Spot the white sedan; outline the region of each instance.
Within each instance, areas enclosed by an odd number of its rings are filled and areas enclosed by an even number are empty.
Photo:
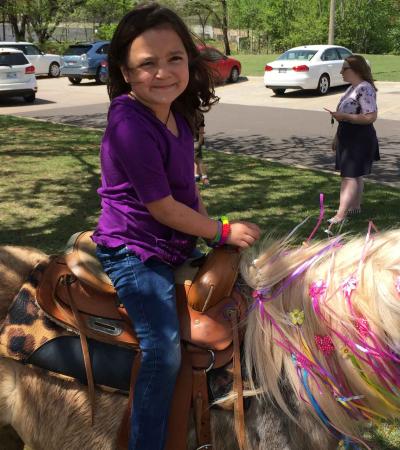
[[[13,48],[19,50],[23,52],[30,63],[34,65],[36,75],[44,75],[52,77],[60,77],[61,55],[49,54],[43,52],[35,45],[31,43],[27,42],[0,42],[0,45],[4,48]]]
[[[308,45],[290,49],[284,53],[276,60],[267,64],[264,69],[264,83],[266,88],[271,88],[276,95],[283,95],[286,89],[309,89],[316,90],[321,95],[325,95],[331,86],[336,86],[347,84],[343,79],[340,73],[344,59],[353,53],[346,48],[332,45]]]

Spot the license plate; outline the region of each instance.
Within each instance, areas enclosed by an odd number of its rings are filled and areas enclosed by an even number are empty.
[[[9,72],[11,73],[7,73],[6,76],[7,79],[16,79],[17,77],[17,73],[15,72]]]
[[[278,68],[278,73],[286,73],[287,69],[285,68],[280,68],[279,70]]]
[[[74,65],[77,63],[75,61],[71,61],[66,64],[70,65]]]

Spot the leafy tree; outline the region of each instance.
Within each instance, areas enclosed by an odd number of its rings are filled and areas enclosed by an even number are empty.
[[[387,52],[391,44],[389,31],[394,28],[394,23],[393,19],[399,0],[339,0],[337,5],[336,16],[337,32],[337,43],[344,45],[357,52],[370,53],[383,53]]]
[[[3,0],[2,4],[2,8],[6,19],[11,25],[14,34],[17,40],[24,40],[28,23],[27,2],[26,0]]]

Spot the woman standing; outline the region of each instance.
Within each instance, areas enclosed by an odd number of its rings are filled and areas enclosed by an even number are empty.
[[[377,117],[376,90],[370,68],[366,60],[361,55],[353,55],[345,58],[341,72],[344,81],[349,82],[351,85],[340,100],[336,112],[331,112],[332,117],[338,121],[337,134],[334,143],[336,154],[336,162],[335,169],[339,171],[342,178],[340,193],[340,205],[335,216],[327,221],[331,224],[341,223],[348,214],[356,214],[361,212],[361,203],[364,185],[363,177],[371,173],[372,162],[380,159],[378,142],[375,129],[373,125]]]

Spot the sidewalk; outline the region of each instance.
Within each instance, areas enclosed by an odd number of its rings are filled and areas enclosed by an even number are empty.
[[[317,96],[313,92],[297,90],[289,90],[281,97],[275,96],[271,89],[265,89],[262,77],[247,77],[247,81],[242,81],[235,85],[226,85],[217,89],[217,95],[221,96],[221,103],[226,104],[236,104],[252,106],[258,106],[304,110],[323,111],[323,107],[334,110],[347,87],[346,86],[333,88],[324,96]],[[400,120],[400,82],[375,82],[378,89],[377,97],[380,119],[396,120]]]

